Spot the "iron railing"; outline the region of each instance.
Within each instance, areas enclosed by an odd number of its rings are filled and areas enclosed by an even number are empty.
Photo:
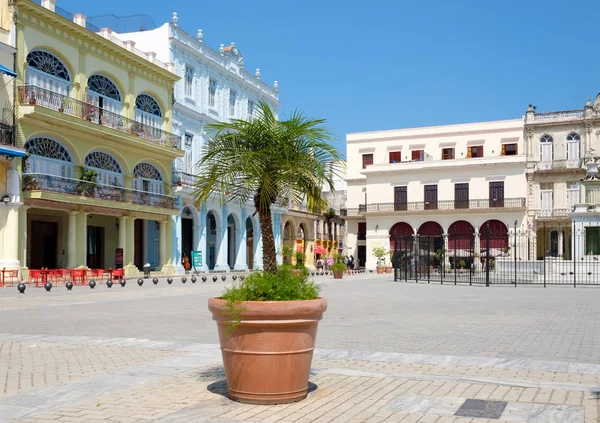
[[[569,110],[567,111],[556,112],[536,113],[534,116],[534,121],[550,121],[582,119],[584,116],[584,110]]]
[[[544,286],[551,285],[600,285],[600,240],[588,240],[585,233],[580,231],[570,234],[567,227],[550,229],[543,227],[539,234],[516,230],[497,232],[482,227],[478,233],[415,235],[391,237],[391,264],[394,269],[394,281],[483,285],[505,284],[520,285],[532,284]]]
[[[566,160],[539,161],[535,165],[535,171],[543,172],[546,171],[558,171],[575,170],[579,169],[583,172],[581,159],[572,159]]]
[[[348,209],[348,216],[364,213],[393,212],[409,213],[427,210],[484,210],[507,209],[523,209],[526,205],[526,198],[501,198],[499,199],[482,199],[460,200],[443,200],[424,202],[386,203],[373,203],[365,205],[361,204],[358,209]]]
[[[172,176],[173,180],[173,184],[188,187],[193,187],[195,184],[197,176],[196,175],[180,171],[174,171]]]
[[[16,144],[15,130],[15,126],[2,123],[0,123],[0,144],[15,146]]]
[[[103,109],[92,104],[81,101],[55,92],[31,85],[27,85],[19,87],[18,92],[19,102],[23,105],[35,105],[54,110],[68,115],[87,120],[94,123],[117,130],[118,131],[140,137],[163,146],[171,146],[174,148],[181,149],[181,137],[176,135]]]
[[[130,203],[155,207],[174,209],[178,208],[178,197],[156,193],[135,190],[118,186],[108,185],[54,175],[41,173],[23,173],[23,191],[45,191],[66,194],[81,196],[98,199],[119,202]]]
[[[571,210],[572,209],[558,209],[552,208],[554,209],[545,209],[537,210],[536,213],[536,218],[540,219],[549,218],[566,218]]]

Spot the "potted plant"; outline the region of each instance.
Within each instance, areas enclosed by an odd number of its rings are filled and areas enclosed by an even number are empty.
[[[28,96],[27,94],[29,105],[35,105],[36,103],[36,95],[34,87],[30,87],[28,91]]]
[[[26,190],[38,190],[39,188],[39,184],[34,174],[27,174],[23,175],[23,189]]]
[[[459,267],[461,271],[465,270],[466,268],[466,260],[462,258],[459,261]]]
[[[82,174],[81,179],[76,183],[75,190],[78,194],[86,196],[93,196],[97,187],[97,172],[92,169],[85,169]]]
[[[344,257],[340,254],[336,254],[334,259],[335,263],[328,268],[333,272],[334,278],[335,279],[339,279],[343,278],[343,273],[347,270],[347,266],[344,262]]]
[[[288,245],[283,245],[281,249],[282,258],[283,264],[291,264],[291,259],[294,253],[294,248]]]
[[[333,180],[342,172],[341,156],[332,145],[330,133],[322,127],[323,120],[309,120],[299,113],[294,113],[289,120],[278,120],[267,103],[260,102],[256,117],[251,121],[237,120],[209,125],[213,135],[210,148],[205,147],[199,164],[194,196],[198,205],[216,196],[224,201],[245,204],[253,200],[261,231],[263,255],[262,272],[255,273],[224,293],[222,297],[209,299],[209,308],[217,325],[229,397],[238,401],[259,404],[274,404],[298,401],[306,397],[318,323],[327,307],[327,301],[319,296],[318,288],[310,282],[306,273],[298,274],[277,267],[277,252],[273,230],[272,208],[280,197],[306,198],[311,213],[321,214],[326,204],[320,195],[323,184],[334,190]]]
[[[380,274],[384,273],[385,267],[385,257],[387,254],[387,252],[384,247],[380,246],[379,246],[372,248],[372,252],[374,256],[378,258],[377,269],[377,273]]]
[[[67,97],[63,96],[61,102],[61,104],[58,110],[58,112],[63,113],[68,103],[67,101]]]
[[[292,272],[298,274],[307,271],[306,267],[304,266],[305,258],[305,253],[302,251],[295,251],[294,256],[296,263],[293,267]]]

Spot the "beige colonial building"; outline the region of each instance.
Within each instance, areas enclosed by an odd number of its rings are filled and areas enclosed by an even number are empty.
[[[453,250],[469,248],[478,253],[480,248],[480,235],[485,228],[495,234],[494,256],[508,250],[508,235],[516,229],[524,232],[527,222],[526,199],[527,195],[526,172],[527,159],[523,134],[523,119],[508,120],[347,134],[347,251],[359,259],[361,264],[372,270],[377,264],[372,252],[375,246],[391,247],[395,237],[416,236],[437,238],[430,247],[433,253],[442,249],[452,254]],[[521,246],[518,255],[527,256],[527,246]],[[453,237],[467,237],[469,241],[453,242]]]
[[[570,259],[572,255],[572,223],[569,214],[577,204],[584,200],[580,180],[586,175],[581,162],[586,153],[600,150],[600,96],[593,105],[589,98],[583,109],[538,113],[535,107],[530,105],[525,116],[525,135],[526,139],[528,200],[529,206],[527,221],[528,228],[538,236],[534,238],[537,244],[534,248],[536,259],[546,255]]]

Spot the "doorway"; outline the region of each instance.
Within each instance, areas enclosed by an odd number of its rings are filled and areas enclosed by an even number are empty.
[[[104,249],[104,227],[88,226],[87,231],[87,266],[92,269],[99,269],[104,268],[104,259],[103,255]]]
[[[144,239],[144,227],[142,219],[136,219],[134,222],[134,264],[140,271],[143,267],[144,263],[143,251]]]
[[[37,221],[31,221],[31,246],[34,247],[31,252],[31,258],[29,267],[33,269],[39,269],[43,268],[54,269],[58,268],[57,252],[58,238],[57,240],[58,226],[57,222]]]
[[[182,259],[185,254],[191,262],[191,252],[193,249],[193,219],[189,218],[182,218],[182,244],[181,249]]]
[[[366,263],[366,246],[362,245],[364,246],[358,246],[357,249],[357,256],[359,267],[364,267]]]

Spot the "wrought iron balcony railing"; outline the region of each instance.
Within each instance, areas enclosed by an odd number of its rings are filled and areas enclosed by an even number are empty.
[[[552,208],[554,209],[541,209],[536,211],[536,218],[540,219],[557,218],[565,218],[569,215],[568,214],[571,209],[556,209]]]
[[[74,195],[110,201],[130,203],[155,207],[174,209],[178,208],[178,197],[161,194],[135,190],[118,186],[106,185],[87,181],[47,174],[39,173],[23,173],[23,191],[44,191]]]
[[[173,171],[173,184],[182,186],[187,187],[192,187],[195,185],[196,179],[196,175],[180,171]]]
[[[15,126],[2,123],[0,123],[0,144],[14,146],[16,145]]]
[[[19,87],[18,96],[20,104],[25,105],[35,105],[54,110],[68,115],[87,120],[94,123],[136,136],[140,137],[163,146],[171,146],[181,150],[181,137],[179,136],[145,124],[106,110],[97,106],[48,90],[32,85],[28,85]]]
[[[460,200],[447,200],[423,202],[389,203],[374,203],[366,205],[362,204],[356,209],[348,209],[348,216],[365,213],[391,212],[410,213],[428,210],[464,210],[515,209],[523,209],[526,205],[526,198],[505,198],[503,199],[482,199]]]
[[[574,170],[581,169],[583,172],[581,159],[574,159],[570,160],[562,160],[542,161],[535,163],[535,171],[555,171]]]

